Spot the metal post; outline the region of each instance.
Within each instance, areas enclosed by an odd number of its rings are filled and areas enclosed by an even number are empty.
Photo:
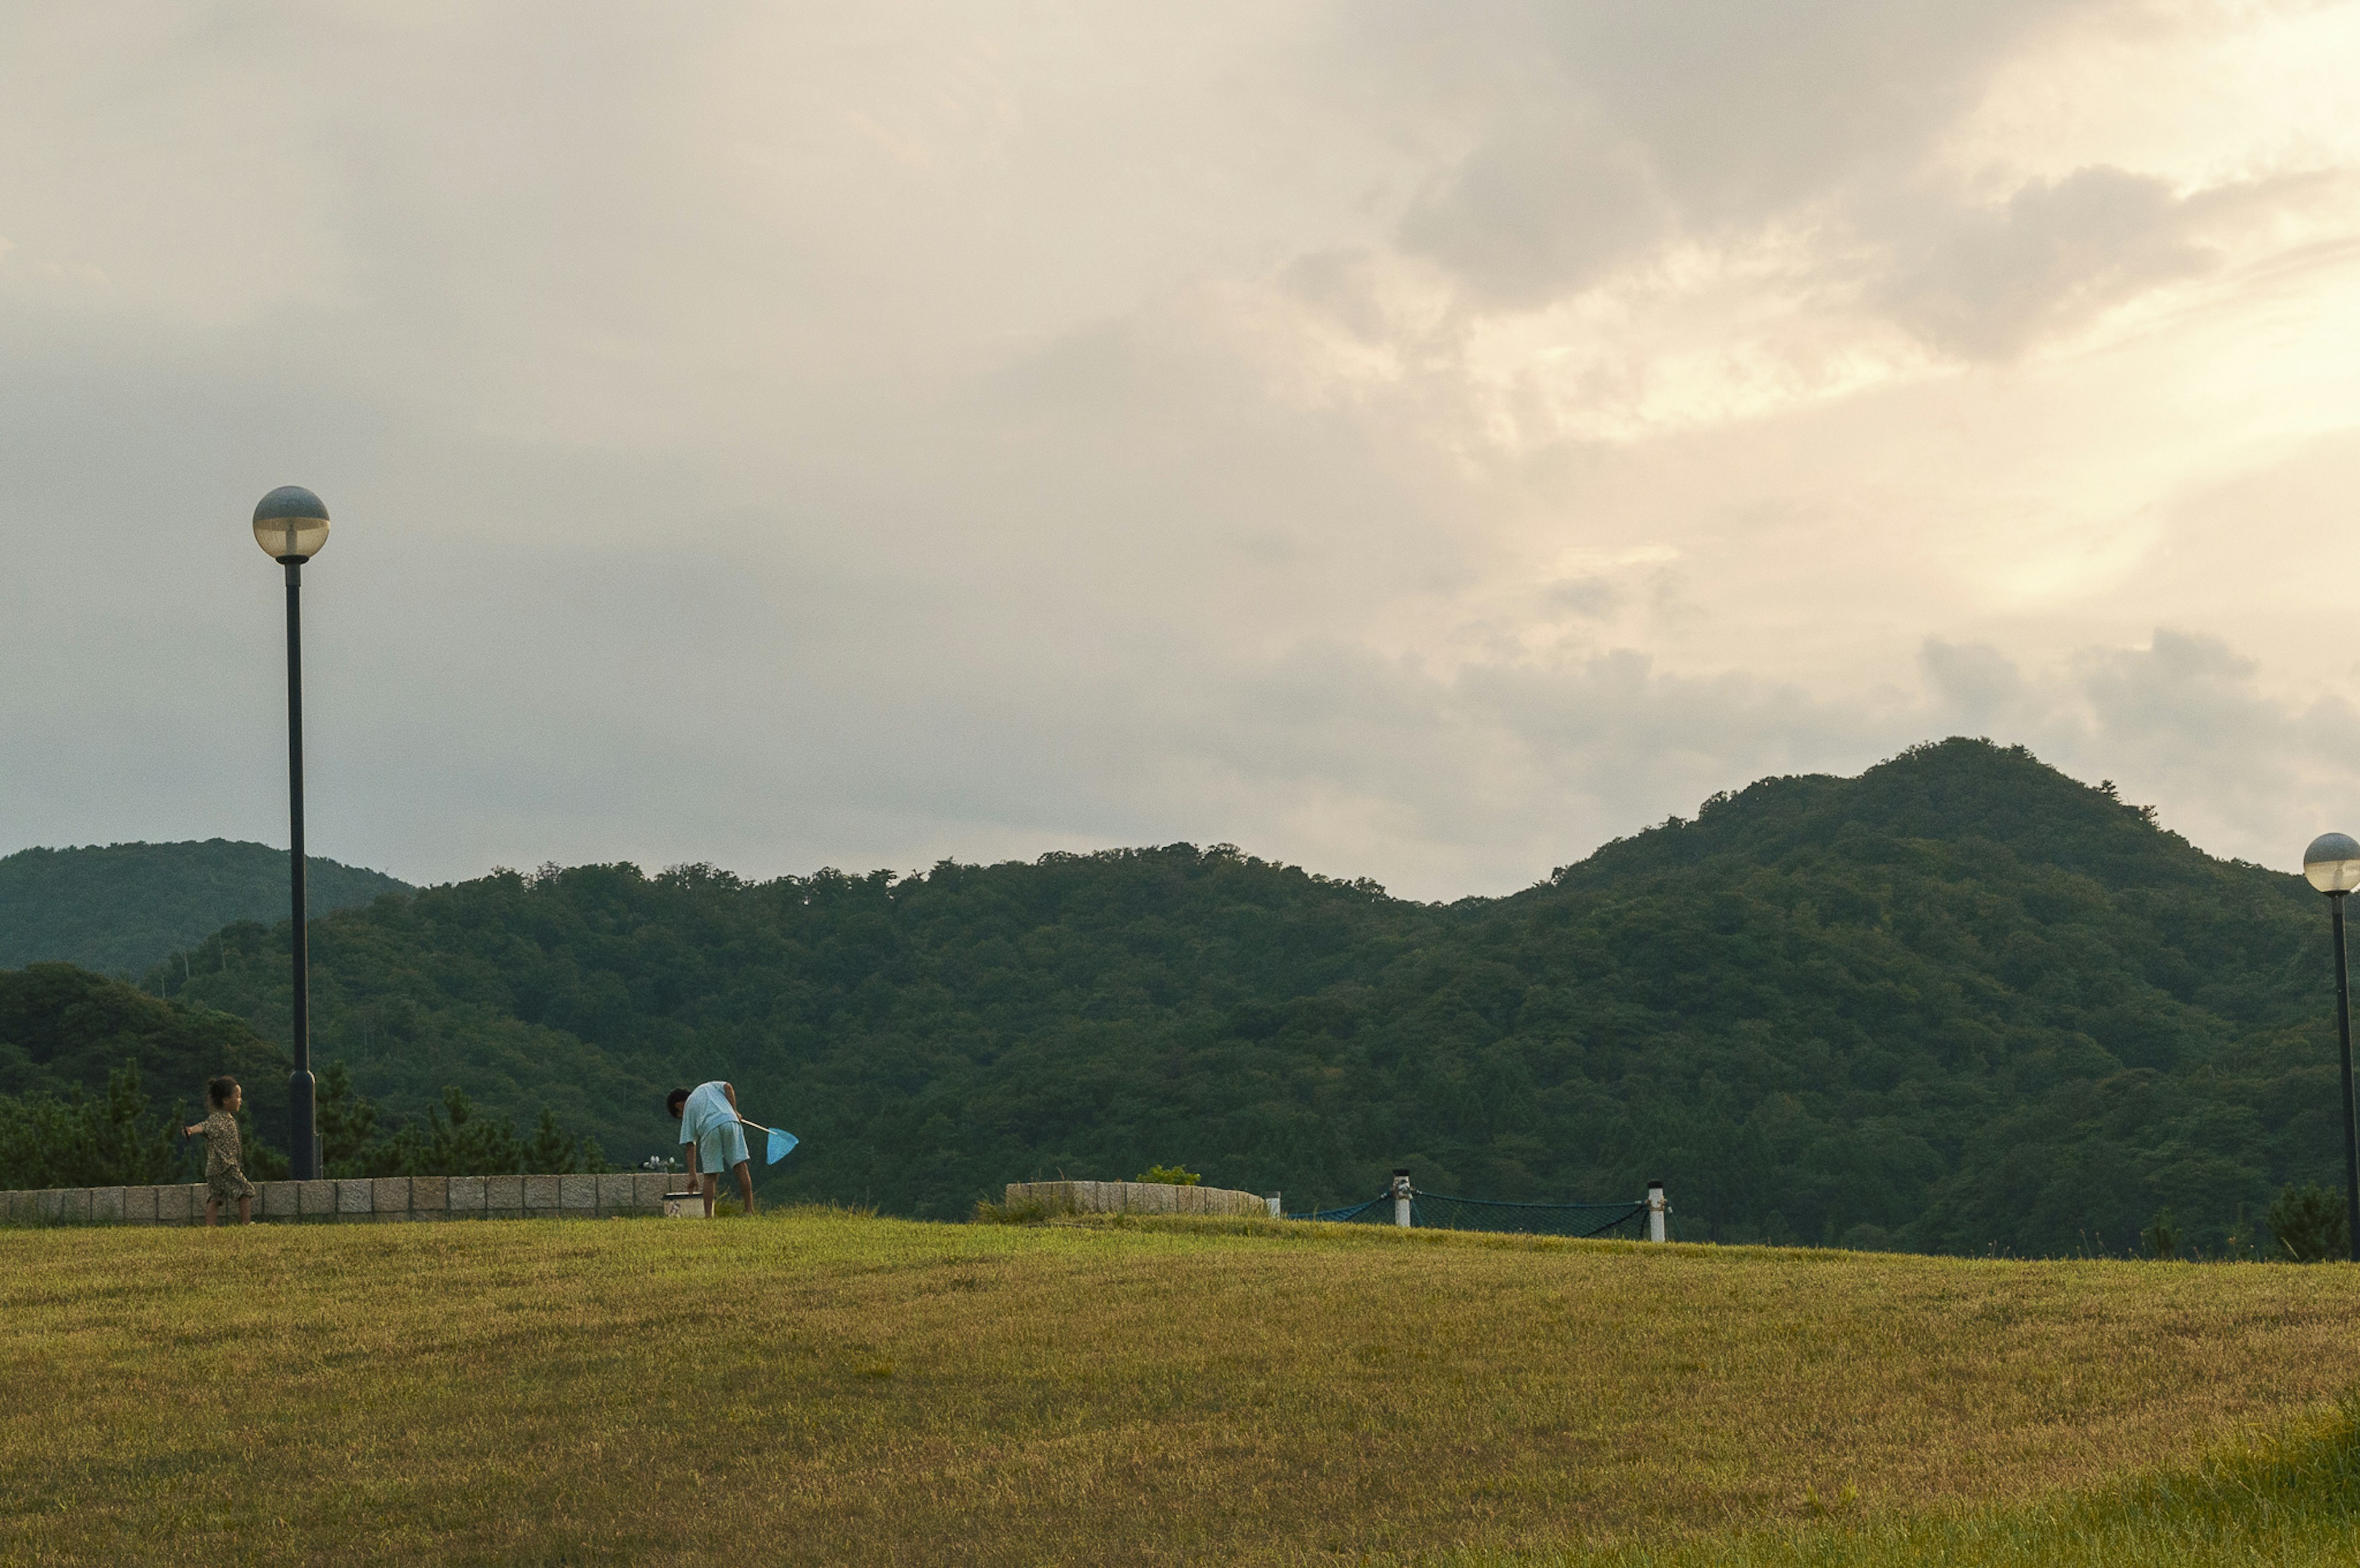
[[[2360,1127],[2355,1127],[2355,1093],[2344,919],[2344,893],[2330,896],[2338,1002],[2337,1015],[2342,1069],[2342,1104],[2346,1164],[2346,1225],[2350,1259],[2360,1263]]]
[[[1268,1194],[1266,1200],[1269,1215],[1273,1217],[1284,1217],[1282,1194],[1278,1192]]]
[[[1648,1240],[1653,1243],[1663,1243],[1666,1241],[1666,1217],[1669,1206],[1664,1189],[1664,1183],[1660,1180],[1649,1181],[1645,1203],[1648,1219]]]
[[[1408,1228],[1412,1225],[1412,1203],[1414,1194],[1409,1179],[1409,1171],[1405,1168],[1397,1168],[1393,1172],[1391,1191],[1394,1203],[1394,1223],[1398,1227]]]
[[[301,691],[299,597],[300,558],[282,557],[286,580],[290,825],[290,882],[293,1070],[290,1078],[290,1135],[291,1172],[295,1180],[317,1180],[320,1174],[315,1131],[315,1081],[311,1070],[309,1046],[307,894],[301,733]]]

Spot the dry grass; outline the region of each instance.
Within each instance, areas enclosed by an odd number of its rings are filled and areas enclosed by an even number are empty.
[[[1599,1243],[1513,1242],[1248,1220],[1028,1227],[931,1226],[807,1210],[731,1225],[562,1221],[466,1225],[0,1232],[1,1560],[319,1561],[1173,1563],[1610,1551],[1622,1562],[1720,1560],[1676,1541],[1699,1531],[1771,1561],[1885,1561],[1868,1526],[1778,1535],[1826,1502],[1870,1521],[2036,1515],[2249,1432],[2320,1420],[2346,1385],[2360,1273],[2347,1267],[2024,1263]]]
[[[1432,1568],[1884,1568],[1901,1563],[1916,1568],[2207,1568],[2233,1564],[2258,1568],[2344,1568],[2360,1560],[2360,1410],[2349,1405],[2333,1416],[2278,1437],[2210,1454],[2204,1461],[2084,1494],[2052,1494],[2029,1501],[1913,1512],[1838,1504],[1815,1522],[1759,1528],[1727,1535],[1568,1552],[1475,1550],[1427,1560]]]

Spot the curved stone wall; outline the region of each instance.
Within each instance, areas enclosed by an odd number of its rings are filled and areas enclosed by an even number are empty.
[[[1174,1214],[1270,1215],[1273,1212],[1268,1199],[1243,1191],[1155,1183],[1115,1181],[1063,1181],[1007,1183],[1006,1203],[1010,1205],[1038,1202],[1051,1214],[1120,1213]]]
[[[662,1214],[664,1192],[678,1178],[661,1173],[624,1172],[598,1174],[388,1178],[261,1182],[252,1214],[257,1221],[312,1223]],[[0,1222],[20,1225],[129,1224],[184,1225],[202,1222],[206,1190],[202,1184],[6,1192],[0,1194]]]

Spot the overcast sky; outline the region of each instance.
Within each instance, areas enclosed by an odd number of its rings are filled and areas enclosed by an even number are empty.
[[[221,835],[285,843],[281,583],[246,520],[272,485],[310,485],[336,519],[305,586],[312,849],[423,882],[554,860],[710,861],[755,876],[1219,840],[1420,898],[1512,891],[1600,844],[1770,772],[1853,771],[1924,738],[1983,734],[2121,789],[2210,851],[2291,866],[2314,832],[2360,824],[2360,5],[2020,4],[2013,0],[1128,5],[137,5],[0,6],[0,847]]]

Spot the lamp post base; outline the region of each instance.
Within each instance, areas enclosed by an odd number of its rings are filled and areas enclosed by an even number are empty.
[[[309,1070],[300,1069],[291,1073],[289,1081],[290,1109],[290,1177],[297,1181],[312,1181],[321,1177],[316,1141],[315,1077]]]
[[[2360,1125],[2355,1125],[2355,1074],[2350,1024],[2350,1004],[2344,912],[2345,893],[2330,894],[2337,997],[2338,1028],[2341,1061],[2342,1109],[2344,1133],[2346,1174],[2345,1225],[2349,1259],[2360,1264]]]

